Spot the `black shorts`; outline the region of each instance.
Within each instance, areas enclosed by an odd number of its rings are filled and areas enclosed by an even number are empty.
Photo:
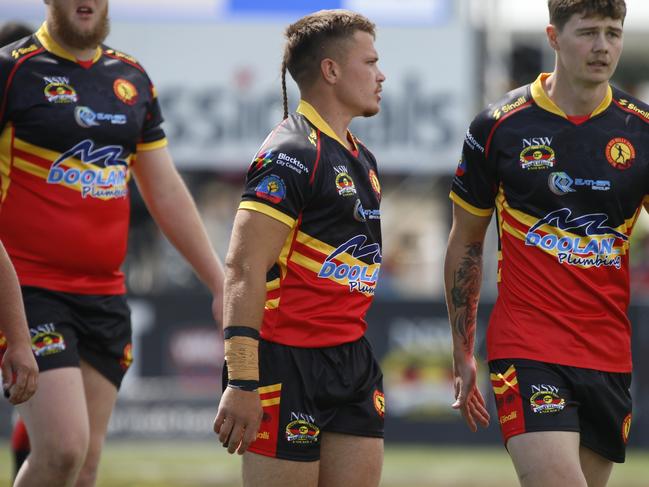
[[[261,340],[259,351],[260,373],[260,397],[264,413],[256,441],[250,446],[249,451],[266,456],[295,461],[317,461],[320,457],[320,445],[322,432],[332,432],[358,436],[384,438],[384,401],[381,370],[366,339],[362,338],[355,342],[324,348],[301,348],[282,345]],[[227,384],[227,367],[224,367],[224,384]]]
[[[22,291],[34,354],[41,372],[48,370],[66,367],[79,367],[80,359],[84,360],[97,370],[118,388],[132,361],[130,311],[124,295],[84,295],[53,291],[35,287],[23,286]]]
[[[614,462],[623,463],[631,424],[632,402],[630,392],[631,374],[606,372],[521,359],[491,360],[489,365],[501,429],[505,444],[513,436],[527,432],[548,431],[579,431],[581,445]]]

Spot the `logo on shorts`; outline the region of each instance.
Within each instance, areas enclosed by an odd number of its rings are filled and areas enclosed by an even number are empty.
[[[630,412],[625,418],[623,421],[622,428],[622,437],[624,444],[627,444],[629,437],[632,420],[632,415]]]
[[[310,444],[318,442],[320,430],[315,424],[315,418],[311,415],[300,413],[291,412],[291,420],[286,427],[285,433],[287,441],[296,444]]]
[[[114,92],[117,97],[124,103],[130,106],[134,105],[138,99],[138,92],[134,84],[127,80],[119,78],[114,81],[113,86]]]
[[[500,416],[499,421],[501,425],[502,425],[510,421],[517,419],[518,415],[516,409],[508,414]]]
[[[120,362],[120,367],[124,372],[128,370],[131,365],[133,361],[132,352],[132,344],[130,343],[124,347],[122,359],[121,357]]]
[[[530,398],[530,404],[533,412],[543,414],[559,412],[565,408],[565,400],[558,395],[559,389],[555,386],[544,384],[540,384],[538,385],[532,385],[531,387],[533,395]]]
[[[373,400],[374,406],[379,416],[384,417],[385,413],[385,402],[384,393],[376,389],[373,394]]]
[[[50,355],[62,352],[66,349],[65,341],[63,335],[57,332],[42,332],[32,336],[32,349],[34,354],[38,357]]]
[[[624,170],[629,168],[635,161],[636,155],[635,148],[627,138],[617,137],[609,141],[605,149],[605,155],[609,163],[615,168],[619,170]]]

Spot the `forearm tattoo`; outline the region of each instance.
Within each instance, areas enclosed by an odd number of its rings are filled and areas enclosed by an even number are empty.
[[[475,336],[477,308],[481,282],[482,259],[483,243],[476,242],[466,245],[466,251],[459,265],[454,273],[453,286],[450,293],[454,316],[452,324],[454,334],[461,338],[464,349],[469,353],[473,352]]]

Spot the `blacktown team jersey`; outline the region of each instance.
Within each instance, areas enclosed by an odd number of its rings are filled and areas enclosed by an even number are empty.
[[[605,98],[587,119],[573,121],[554,104],[544,91],[543,84],[549,74],[541,74],[533,84],[514,90],[475,118],[465,138],[462,157],[453,182],[451,196],[454,202],[475,215],[490,216],[495,206],[499,239],[498,296],[490,321],[487,334],[488,359],[522,358],[611,372],[631,371],[630,323],[627,314],[629,299],[629,242],[631,233],[649,190],[649,106],[610,86]]]
[[[37,33],[0,50],[0,237],[16,268],[21,284],[80,294],[118,294],[124,292],[124,280],[120,268],[126,253],[129,218],[128,180],[136,152],[155,149],[166,145],[166,138],[160,126],[162,119],[154,88],[143,68],[131,57],[104,46],[99,47],[92,62],[79,62],[54,41],[43,24]]]
[[[374,295],[381,261],[380,201],[381,193],[374,156],[356,139],[348,134],[356,149],[350,151],[311,105],[302,100],[296,114],[290,115],[269,135],[249,168],[245,191],[239,208],[260,212],[285,224],[291,228],[277,262],[267,275],[267,293],[261,335],[265,340],[297,347],[327,347],[360,339],[366,329],[365,315]]]

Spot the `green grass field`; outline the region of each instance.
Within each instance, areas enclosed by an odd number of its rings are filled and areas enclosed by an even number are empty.
[[[97,487],[239,487],[239,458],[229,456],[217,442],[164,442],[142,441],[133,442],[109,441],[106,446]],[[386,448],[382,487],[514,487],[518,485],[509,459],[504,449],[496,448],[417,447],[392,445]],[[615,466],[609,487],[649,487],[649,452],[630,451],[626,464]],[[9,474],[11,467],[7,443],[0,443],[3,452],[0,456],[0,485],[9,485]]]

